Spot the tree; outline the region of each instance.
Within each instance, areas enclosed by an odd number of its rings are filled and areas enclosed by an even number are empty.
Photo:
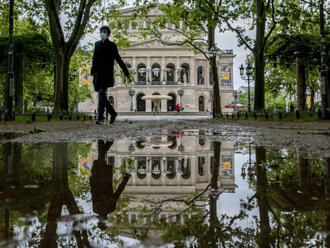
[[[15,92],[14,96],[15,102],[15,108],[17,112],[22,112],[23,108],[24,96],[24,82],[26,78],[30,76],[29,73],[33,74],[47,71],[47,67],[49,67],[53,62],[53,52],[52,47],[48,40],[47,36],[37,33],[33,32],[17,36],[14,36],[14,49],[15,51],[14,56],[15,64],[14,62],[15,83],[14,88]],[[8,47],[8,37],[0,37],[0,51],[1,49],[0,58],[0,74],[7,74],[6,70]],[[42,85],[45,82],[38,77],[38,86],[42,89]]]

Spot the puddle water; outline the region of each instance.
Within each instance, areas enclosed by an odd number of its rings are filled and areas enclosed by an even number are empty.
[[[279,149],[270,150],[245,144],[229,142],[215,142],[208,133],[195,130],[187,130],[183,133],[164,133],[158,137],[148,137],[140,140],[128,139],[105,141],[99,140],[92,143],[25,144],[7,143],[0,145],[0,247],[330,247],[330,176],[328,172],[329,161],[321,159],[305,159],[297,150]]]

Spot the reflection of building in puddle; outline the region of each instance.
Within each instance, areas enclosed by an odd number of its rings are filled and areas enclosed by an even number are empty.
[[[163,218],[173,222],[174,218],[183,223],[185,218],[189,218],[189,213],[186,217],[180,216],[170,217],[182,212],[186,206],[183,202],[178,202],[177,199],[186,199],[202,192],[207,188],[211,181],[213,166],[219,166],[219,172],[218,185],[220,193],[227,192],[233,193],[235,191],[234,162],[234,143],[230,142],[222,142],[221,145],[220,165],[215,165],[214,152],[213,144],[208,133],[204,133],[197,130],[185,130],[183,136],[179,133],[164,133],[158,137],[135,140],[124,139],[115,141],[107,154],[107,158],[108,164],[112,164],[117,168],[123,164],[124,159],[128,157],[134,160],[134,168],[130,179],[123,193],[130,201],[129,205],[125,211],[124,215],[120,217],[123,223],[133,223],[138,219],[139,225],[146,225],[151,220],[146,217],[141,219],[141,208],[147,206],[151,207],[156,202],[167,201],[162,206],[159,216],[156,218]],[[198,198],[198,202],[205,206],[210,190],[210,187],[202,197]],[[93,143],[92,156],[95,159],[97,155],[97,145]],[[150,236],[156,239],[156,232]],[[170,202],[169,199],[176,199]]]

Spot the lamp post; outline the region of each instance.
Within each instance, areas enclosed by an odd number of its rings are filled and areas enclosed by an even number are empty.
[[[131,96],[131,104],[130,111],[133,111],[133,97],[135,94],[135,90],[131,88],[129,91],[129,95]]]
[[[7,80],[6,99],[6,107],[5,120],[10,121],[8,120],[12,120],[13,114],[13,86],[14,82],[13,61],[13,18],[14,0],[10,0],[9,13],[9,41],[8,62],[8,76]]]
[[[184,94],[184,90],[180,88],[177,92],[180,97],[180,107],[182,107],[182,97]]]
[[[241,77],[243,80],[247,80],[248,84],[248,112],[251,112],[250,99],[250,77],[252,73],[252,68],[249,62],[247,66],[245,69],[246,69],[245,72],[245,76],[244,73],[244,68],[242,63],[240,67],[240,69],[239,67]]]

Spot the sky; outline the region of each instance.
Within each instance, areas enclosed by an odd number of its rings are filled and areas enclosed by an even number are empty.
[[[232,31],[227,31],[223,33],[220,33],[219,30],[216,30],[215,38],[216,46],[222,50],[233,49],[233,52],[235,56],[233,64],[233,75],[234,89],[237,89],[241,86],[247,86],[247,82],[241,79],[239,72],[239,68],[242,63],[244,65],[247,56],[251,52],[243,46],[241,47],[238,46],[238,41],[236,37],[235,33],[231,32]],[[91,38],[90,42],[95,42],[96,38],[98,38],[98,33],[93,33],[95,34],[90,34],[85,38]],[[133,6],[135,2],[134,0],[127,0],[127,2],[129,6]],[[248,32],[249,36],[250,36],[254,37],[255,35],[254,31]],[[241,21],[237,23],[237,25],[241,25],[245,26],[245,25],[244,21]],[[158,2],[167,2],[163,0]],[[101,22],[100,25],[102,24]]]

